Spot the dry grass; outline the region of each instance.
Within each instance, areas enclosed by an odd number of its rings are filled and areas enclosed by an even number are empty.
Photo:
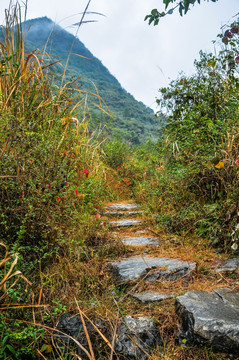
[[[26,290],[35,288],[31,304],[19,304],[20,308],[32,307],[32,323],[36,326],[42,326],[52,335],[55,328],[42,325],[46,318],[55,325],[60,315],[65,311],[81,316],[89,348],[86,354],[89,359],[97,359],[85,323],[85,318],[93,324],[90,319],[103,318],[109,326],[110,338],[106,339],[102,333],[98,333],[109,348],[109,359],[113,359],[113,350],[110,342],[114,336],[119,319],[126,315],[148,315],[155,319],[165,340],[164,349],[156,349],[151,359],[185,360],[192,359],[200,360],[229,359],[221,355],[215,355],[209,349],[189,348],[175,345],[174,338],[178,330],[178,321],[174,307],[174,299],[170,299],[158,304],[143,305],[130,296],[132,289],[126,288],[118,289],[106,269],[106,264],[110,260],[131,255],[140,255],[144,252],[153,257],[167,257],[197,262],[197,269],[191,278],[174,281],[159,280],[153,285],[139,281],[134,283],[134,291],[152,290],[179,295],[191,290],[211,291],[215,288],[229,287],[233,289],[239,289],[239,281],[228,274],[215,273],[213,267],[218,260],[225,259],[226,255],[218,254],[215,249],[210,248],[205,240],[195,237],[182,237],[170,236],[165,233],[158,234],[153,227],[142,225],[135,228],[112,229],[108,232],[107,221],[103,218],[105,225],[101,228],[95,226],[94,213],[81,223],[75,223],[76,229],[68,229],[67,240],[62,241],[63,247],[56,257],[52,257],[43,270],[36,269],[31,281],[35,283],[33,287],[20,271],[14,269],[18,262],[18,255],[10,256],[4,244],[0,244],[4,249],[0,265],[3,269],[3,277],[0,283],[1,300],[6,308],[10,309],[13,304],[7,303],[9,292],[21,280],[26,286]],[[53,103],[45,72],[50,65],[44,65],[44,55],[38,51],[26,53],[22,36],[21,26],[17,20],[19,15],[17,6],[13,13],[7,12],[5,43],[0,43],[0,56],[7,61],[1,63],[1,69],[6,75],[0,77],[0,88],[1,96],[0,109],[6,113],[12,112],[13,126],[9,134],[0,140],[1,149],[0,160],[6,155],[13,158],[15,162],[20,164],[23,156],[13,144],[15,132],[20,131],[25,118],[27,128],[30,132],[28,118],[32,118],[35,127],[40,126],[41,137],[44,138],[46,129],[53,129],[54,123],[60,122],[60,141],[58,134],[51,142],[55,152],[49,150],[49,174],[64,160],[68,168],[75,172],[72,184],[72,190],[86,180],[83,170],[86,165],[94,181],[90,185],[92,191],[101,186],[109,198],[118,198],[120,203],[126,204],[134,202],[126,200],[132,191],[118,177],[117,172],[107,167],[101,162],[98,151],[99,141],[92,137],[87,137],[87,115],[79,122],[74,116],[74,112],[81,103],[72,105],[61,101],[69,84],[59,91],[57,99]],[[119,238],[134,236],[144,230],[144,236],[159,236],[160,247],[126,247],[120,243]],[[23,187],[27,182],[27,176],[33,177],[38,171],[44,185],[45,174],[41,177],[41,168],[34,167],[34,161],[28,158],[26,164],[18,167],[16,176]],[[83,205],[77,201],[69,205],[73,213],[80,209],[79,213],[82,217],[85,212]],[[26,208],[23,191],[19,196],[19,211],[24,215]],[[100,211],[101,205],[96,196],[93,200],[95,209]],[[48,215],[51,207],[44,203],[43,212]],[[62,180],[62,170],[59,166],[59,175],[55,182]],[[43,192],[35,191],[36,198],[43,197]],[[41,127],[44,118],[48,119],[43,130]],[[70,200],[71,194],[65,196],[65,204]],[[55,204],[55,211],[65,212]],[[64,232],[60,222],[57,232]],[[39,357],[46,358],[39,349]],[[76,159],[83,159],[81,163],[76,164]],[[101,99],[96,88],[95,96]],[[37,323],[36,319],[41,319],[41,324]],[[51,225],[55,232],[54,221]],[[18,32],[12,30],[15,25]],[[6,172],[6,177],[13,177]],[[60,111],[63,102],[65,107]],[[8,192],[6,199],[10,198]],[[67,116],[62,115],[67,111]],[[75,354],[75,359],[80,358]],[[151,225],[154,221],[148,221]]]
[[[174,302],[176,297],[192,290],[205,291],[210,292],[216,288],[229,288],[239,290],[239,280],[229,273],[215,273],[215,267],[216,263],[227,258],[226,254],[219,254],[216,249],[209,246],[206,240],[193,236],[183,237],[168,235],[164,233],[159,234],[152,228],[141,226],[136,228],[126,228],[112,229],[110,233],[117,241],[122,238],[139,235],[159,237],[160,245],[152,247],[130,246],[124,246],[125,252],[123,257],[146,254],[155,257],[167,257],[196,262],[197,266],[196,270],[191,278],[182,278],[175,281],[168,281],[164,279],[160,279],[153,284],[145,283],[140,280],[133,282],[129,288],[122,289],[117,298],[117,304],[120,309],[121,316],[128,315],[136,316],[145,315],[155,318],[164,340],[164,348],[157,349],[148,359],[183,360],[191,359],[200,360],[233,359],[229,355],[218,353],[214,353],[208,348],[178,346],[174,340],[177,335],[179,328],[178,320],[175,310]],[[139,291],[156,291],[167,294],[174,293],[174,298],[163,301],[159,303],[152,303],[144,304],[129,295],[133,292]],[[112,317],[116,309],[113,306],[113,313],[107,311],[107,316]],[[122,258],[122,254],[118,253],[118,258]],[[125,204],[129,202],[124,201]]]

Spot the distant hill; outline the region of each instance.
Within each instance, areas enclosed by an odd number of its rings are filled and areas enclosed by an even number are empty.
[[[157,130],[160,126],[160,121],[154,115],[153,110],[147,107],[141,102],[139,102],[121,86],[118,81],[108,70],[84,45],[81,41],[46,17],[26,21],[23,25],[27,33],[26,40],[26,46],[31,50],[37,48],[52,55],[56,55],[58,60],[64,65],[71,50],[71,54],[66,73],[66,80],[78,77],[82,77],[78,80],[78,85],[84,90],[94,93],[96,92],[94,84],[113,115],[113,120],[109,126],[109,133],[118,134],[124,139],[137,144],[145,141],[149,139],[152,140],[157,137]],[[109,116],[107,116],[97,108],[98,99],[89,95],[89,106],[91,116],[95,123],[103,124],[107,123]],[[55,67],[60,74],[63,70],[63,67],[59,65]],[[91,103],[95,102],[96,106]]]

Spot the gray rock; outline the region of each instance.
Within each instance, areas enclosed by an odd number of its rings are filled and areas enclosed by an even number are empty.
[[[122,211],[108,211],[107,213],[106,211],[104,215],[106,215],[110,217],[118,217],[133,216],[138,215],[143,213],[143,211],[126,211],[128,212]]]
[[[140,237],[135,237],[123,238],[119,240],[125,245],[136,246],[144,246],[151,245],[158,246],[159,244],[159,242],[157,238],[152,237],[148,237],[138,236]]]
[[[214,293],[220,297],[224,303],[234,308],[239,311],[239,293],[237,292],[233,292],[229,289],[216,289],[212,292]]]
[[[74,315],[72,316],[65,312],[59,319],[56,329],[54,336],[54,341],[53,345],[57,348],[57,353],[65,356],[69,353],[69,349],[75,349],[80,357],[85,360],[89,358],[88,357],[82,348],[86,349],[89,353],[89,346],[82,321],[80,315]],[[102,342],[102,338],[94,328],[92,324],[89,321],[85,320],[85,325],[93,345],[95,352]],[[106,327],[102,320],[96,320],[95,324],[99,330],[107,336],[106,331]]]
[[[169,299],[173,297],[173,294],[165,294],[157,292],[147,292],[143,293],[131,294],[134,298],[136,298],[142,302],[142,303],[157,302],[167,299]]]
[[[182,296],[177,297],[176,302],[176,311],[180,318],[181,326],[179,337],[180,343],[185,338],[188,345],[199,344],[211,346],[216,350],[230,353],[239,354],[239,293],[232,293],[227,290],[216,290],[211,293],[200,291],[191,291]]]
[[[121,227],[136,226],[141,224],[143,222],[139,220],[138,220],[122,219],[124,220],[112,221],[109,222],[112,227]]]
[[[234,259],[225,260],[221,262],[219,266],[215,271],[218,272],[232,272],[238,270],[239,270],[239,260],[238,258],[234,258]]]
[[[112,272],[117,281],[122,282],[127,282],[136,280],[142,277],[145,277],[145,280],[153,282],[162,277],[168,280],[175,280],[181,277],[185,277],[190,275],[194,271],[196,267],[196,263],[192,262],[187,262],[176,259],[168,258],[156,258],[148,256],[137,256],[117,261],[111,262],[107,265]]]
[[[123,319],[123,322],[120,327],[118,337],[115,346],[115,350],[120,357],[120,359],[137,359],[144,360],[148,359],[150,353],[157,345],[162,346],[163,344],[160,333],[153,322],[149,318],[145,317],[141,317],[137,318],[130,316],[128,316]]]
[[[123,204],[119,203],[117,204],[113,204],[109,206],[106,206],[105,209],[110,210],[120,210],[125,211],[135,209],[139,208],[138,207],[138,205],[133,203],[131,204]]]

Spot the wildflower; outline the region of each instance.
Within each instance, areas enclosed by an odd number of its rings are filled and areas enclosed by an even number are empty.
[[[96,214],[96,218],[98,221],[101,217],[101,216],[98,212],[98,214]]]
[[[232,33],[228,30],[224,33],[224,37],[230,38],[234,38],[233,37]]]
[[[58,197],[56,198],[57,202],[61,201],[61,199],[62,198]]]
[[[76,189],[75,188],[75,192],[79,199],[81,199],[85,197],[85,194],[80,194],[78,190]]]
[[[231,33],[234,34],[239,34],[239,27],[234,24],[233,24],[232,28],[230,30]]]
[[[89,170],[88,169],[84,169],[83,171],[87,179],[89,176]]]
[[[123,178],[122,180],[128,187],[131,183],[130,180],[129,180],[125,178]]]
[[[48,184],[46,184],[46,188],[47,186],[51,191],[52,187],[52,186]]]
[[[79,196],[77,197],[81,198],[85,198],[85,194],[79,194]]]

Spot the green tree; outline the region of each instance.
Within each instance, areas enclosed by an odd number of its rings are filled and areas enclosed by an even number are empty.
[[[165,7],[165,11],[160,12],[156,9],[153,9],[150,14],[145,17],[145,20],[148,20],[150,26],[151,23],[155,24],[153,25],[158,25],[160,18],[161,18],[167,15],[173,14],[174,10],[178,8],[179,12],[181,16],[185,15],[191,7],[193,5],[196,3],[200,4],[201,0],[185,0],[181,1],[173,0],[163,0],[163,2]],[[168,10],[169,5],[175,5],[169,9]],[[209,0],[213,2],[219,1],[217,0]]]

